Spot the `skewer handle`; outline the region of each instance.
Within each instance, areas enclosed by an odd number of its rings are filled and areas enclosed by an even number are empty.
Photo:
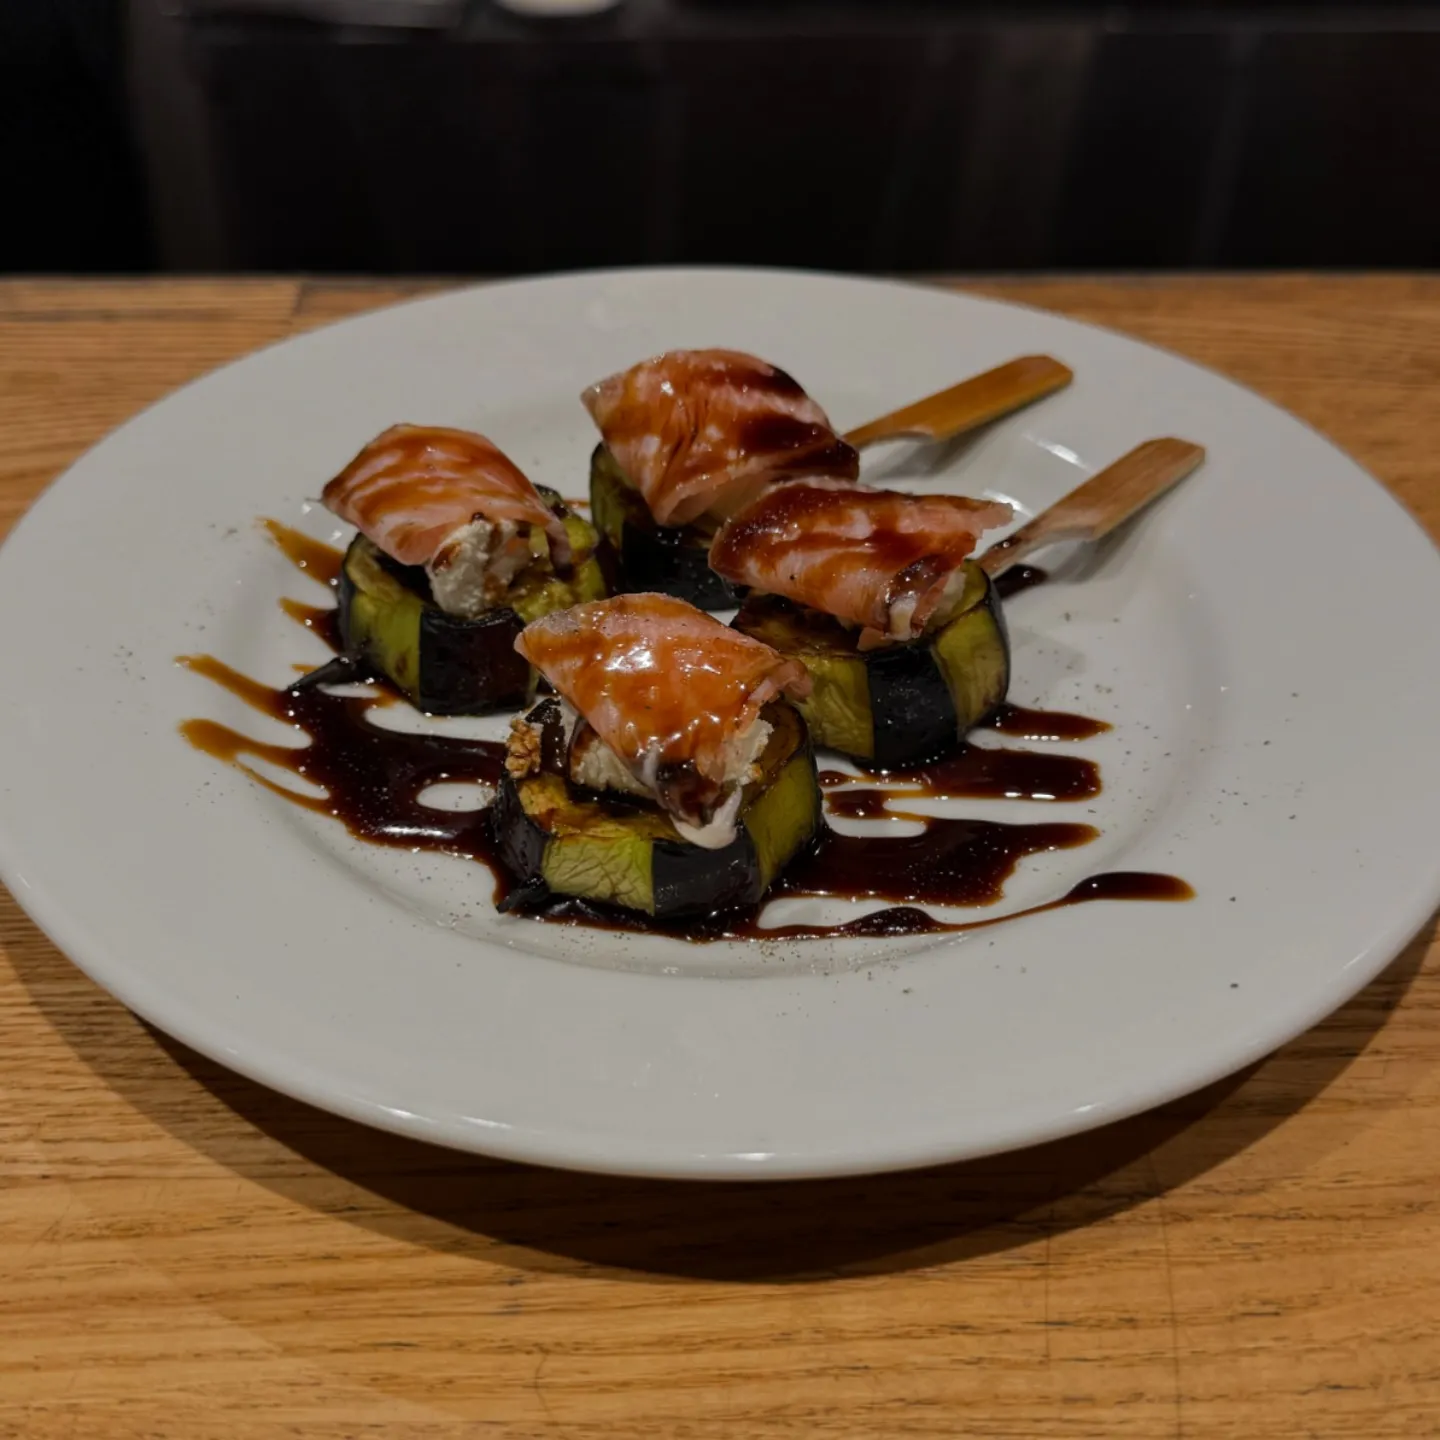
[[[993,577],[1039,548],[1063,540],[1098,541],[1193,472],[1206,458],[1203,447],[1173,437],[1146,441],[1095,475],[980,556],[977,564]]]
[[[856,449],[882,441],[910,436],[935,441],[952,438],[1024,407],[1070,384],[1074,372],[1057,360],[1043,355],[1018,358],[876,419],[847,433],[843,438]]]

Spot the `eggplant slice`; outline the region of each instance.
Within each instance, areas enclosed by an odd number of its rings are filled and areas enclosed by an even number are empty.
[[[568,575],[557,574],[547,563],[531,565],[511,591],[511,603],[470,620],[450,615],[433,603],[424,567],[399,565],[362,535],[356,535],[345,554],[336,591],[342,655],[296,683],[301,686],[380,676],[391,681],[420,711],[440,715],[475,714],[523,705],[534,695],[536,676],[514,647],[519,633],[531,620],[576,603],[603,598],[609,593],[597,551],[598,537],[591,524],[568,510],[556,492],[539,486],[541,496],[562,518],[571,539],[573,563]]]
[[[1001,601],[987,575],[969,562],[959,613],[934,634],[909,643],[860,651],[856,633],[832,618],[777,596],[750,593],[733,623],[736,628],[805,663],[813,682],[812,693],[798,705],[807,722],[813,743],[884,769],[898,769],[926,761],[947,750],[1006,699],[1010,672],[1010,647]]]
[[[736,608],[745,592],[721,578],[709,566],[709,549],[714,530],[696,523],[677,527],[659,526],[641,494],[629,482],[606,446],[600,443],[592,454],[590,476],[591,514],[595,525],[613,549],[618,560],[619,589],[630,592],[656,592],[670,595],[708,611]]]
[[[707,849],[684,841],[659,807],[627,797],[579,789],[552,767],[517,781],[505,775],[492,814],[499,857],[519,883],[502,908],[517,909],[565,896],[641,912],[665,921],[757,904],[788,863],[817,838],[821,824],[821,800],[813,755],[803,720],[791,706],[777,703],[763,712],[773,731],[760,761],[761,777],[746,788],[736,838],[722,850]]]

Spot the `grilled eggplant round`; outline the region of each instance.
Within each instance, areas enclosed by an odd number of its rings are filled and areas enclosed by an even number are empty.
[[[535,673],[514,648],[519,632],[533,619],[580,602],[604,598],[609,590],[597,553],[598,537],[590,523],[570,512],[556,492],[539,486],[540,495],[562,517],[571,542],[573,561],[568,574],[557,574],[543,555],[518,578],[509,595],[510,603],[470,620],[449,614],[434,604],[423,566],[401,566],[362,535],[357,535],[345,554],[336,591],[342,653],[336,660],[296,682],[300,686],[377,676],[390,680],[420,711],[442,715],[473,714],[524,705],[535,691]]]
[[[1000,598],[980,567],[967,562],[966,586],[956,615],[934,633],[912,642],[860,651],[857,631],[847,629],[835,619],[777,596],[751,593],[733,623],[736,628],[805,663],[814,684],[810,695],[799,703],[814,743],[884,769],[896,769],[928,760],[947,749],[1005,700],[1009,682],[1011,650]]]
[[[631,592],[656,592],[671,595],[705,610],[731,609],[738,605],[745,591],[725,581],[710,568],[708,556],[714,528],[699,524],[661,526],[653,517],[642,495],[626,478],[608,448],[601,443],[592,454],[590,477],[591,514],[596,527],[609,543],[617,556],[620,589]]]
[[[792,858],[814,841],[821,827],[821,801],[813,755],[803,720],[790,705],[776,704],[763,713],[773,730],[759,762],[760,776],[745,789],[735,840],[722,849],[707,849],[682,840],[668,817],[654,805],[615,793],[580,790],[553,764],[522,779],[504,776],[492,814],[499,857],[519,883],[501,909],[521,909],[564,896],[637,911],[664,921],[755,905]]]

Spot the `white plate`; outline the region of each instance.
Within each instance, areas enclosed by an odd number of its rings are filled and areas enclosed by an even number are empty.
[[[377,313],[284,343],[199,381],[127,424],[53,486],[1,551],[0,870],[22,904],[78,964],[140,1014],[201,1051],[274,1087],[358,1120],[485,1153],[576,1167],[675,1176],[799,1176],[875,1170],[977,1155],[1098,1125],[1202,1085],[1260,1056],[1343,1002],[1395,954],[1436,903],[1440,566],[1428,540],[1376,484],[1321,437],[1231,382],[1129,340],[1041,313],[899,285],[802,274],[674,270],[580,275],[467,290]],[[202,649],[275,684],[321,649],[278,612],[276,598],[308,589],[252,523],[265,514],[339,537],[307,499],[373,433],[399,419],[483,428],[540,481],[583,495],[591,431],[576,397],[583,384],[659,349],[689,344],[743,347],[783,363],[846,427],[1014,355],[1045,350],[1076,368],[1072,388],[992,430],[926,480],[934,455],[901,450],[871,457],[869,474],[1008,496],[1032,512],[1141,439],[1173,433],[1209,446],[1209,463],[1082,576],[1078,556],[1012,606],[1018,700],[1092,712],[1116,728],[1079,748],[1102,763],[1107,789],[1093,805],[971,804],[977,815],[1094,821],[1104,833],[1092,846],[1025,861],[1001,903],[1012,909],[1057,896],[1087,874],[1117,868],[1178,872],[1199,892],[1190,904],[1096,903],[954,938],[697,947],[496,917],[487,876],[463,861],[367,847],[184,745],[176,722],[202,714],[263,734],[261,720],[172,659]]]

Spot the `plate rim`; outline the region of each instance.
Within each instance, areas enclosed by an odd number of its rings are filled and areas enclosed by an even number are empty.
[[[941,1164],[1041,1144],[1162,1105],[1244,1068],[1307,1030],[1361,990],[1390,964],[1433,916],[1440,896],[1440,856],[1404,911],[1373,927],[1372,941],[1324,986],[1309,989],[1310,1003],[1245,1047],[1211,1051],[1222,1058],[1195,1064],[1162,1086],[1073,1110],[1027,1132],[1024,1137],[976,1147],[899,1147],[890,1154],[774,1155],[757,1162],[737,1156],[693,1153],[645,1163],[634,1157],[617,1164],[612,1154],[556,1153],[556,1146],[519,1129],[496,1130],[476,1145],[477,1134],[419,1115],[400,1116],[382,1105],[313,1083],[308,1072],[267,1063],[266,1047],[252,1047],[252,1059],[206,1035],[206,1029],[137,984],[107,954],[105,942],[74,927],[63,901],[25,878],[21,834],[0,809],[0,873],[21,908],[70,962],[133,1011],[191,1048],[258,1083],[326,1111],[384,1130],[502,1159],[611,1174],[688,1179],[785,1179],[877,1173]],[[1389,501],[1395,512],[1427,541],[1433,563],[1440,563],[1436,542],[1401,499],[1316,426],[1219,371],[1179,353],[1115,329],[1025,304],[926,283],[814,270],[715,265],[610,267],[468,283],[402,299],[273,341],[195,377],[126,418],[50,481],[20,516],[0,546],[0,568],[76,466],[117,435],[172,399],[234,368],[258,360],[272,350],[404,308],[445,305],[458,295],[545,285],[555,280],[736,275],[780,278],[811,277],[934,296],[1003,311],[1021,310],[1104,335],[1201,371],[1309,433]]]

